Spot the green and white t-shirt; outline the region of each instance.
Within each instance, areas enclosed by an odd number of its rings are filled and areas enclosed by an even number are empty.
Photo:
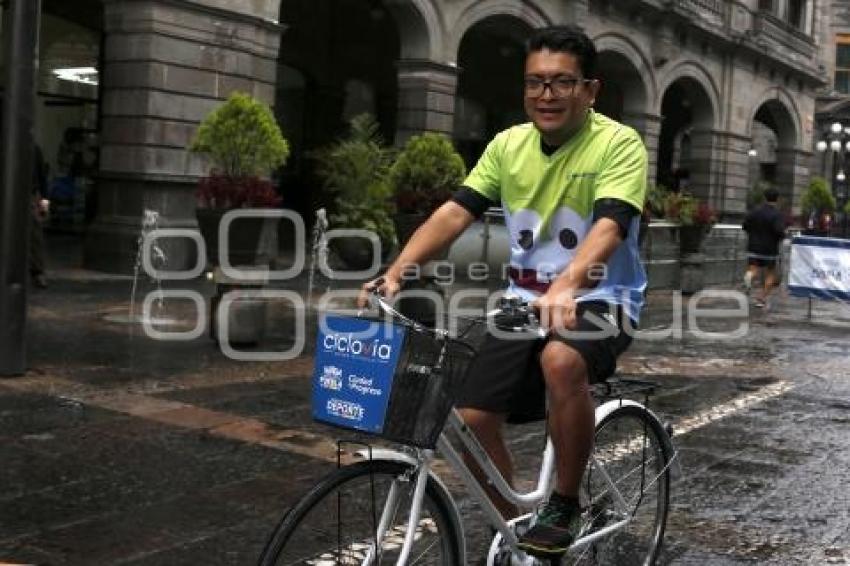
[[[632,129],[591,110],[581,130],[549,156],[543,152],[540,133],[531,123],[515,126],[498,134],[489,144],[464,184],[493,202],[501,202],[511,240],[511,279],[509,292],[530,301],[544,291],[550,282],[567,267],[591,227],[594,202],[604,198],[619,199],[642,211],[646,195],[647,161],[646,150],[638,134]],[[605,276],[595,287],[581,296],[579,300],[600,300],[621,304],[628,316],[637,321],[646,285],[646,276],[640,262],[637,242],[640,215],[633,217],[627,237],[608,260]]]

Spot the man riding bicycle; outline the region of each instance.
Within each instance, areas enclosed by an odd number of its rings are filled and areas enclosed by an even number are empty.
[[[596,49],[590,39],[576,27],[556,26],[536,30],[527,43],[523,102],[531,123],[516,126],[499,133],[489,144],[462,187],[417,230],[385,275],[364,285],[361,303],[365,303],[365,293],[377,289],[389,298],[399,292],[406,266],[424,263],[446,247],[491,205],[502,204],[511,241],[509,293],[532,302],[549,334],[545,341],[513,340],[488,336],[468,375],[456,406],[506,479],[512,478],[512,462],[501,432],[503,423],[545,419],[548,394],[548,428],[556,451],[557,481],[553,494],[520,540],[521,549],[541,557],[564,554],[578,533],[580,510],[578,498],[579,486],[593,444],[594,408],[589,385],[612,376],[618,356],[630,345],[631,335],[624,329],[636,327],[647,280],[639,259],[638,241],[639,221],[646,194],[647,154],[637,132],[592,110],[601,83],[595,78]],[[516,509],[491,488],[490,496],[505,516],[516,516]]]

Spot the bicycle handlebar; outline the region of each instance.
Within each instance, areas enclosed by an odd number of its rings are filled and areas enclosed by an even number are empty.
[[[517,297],[504,297],[500,299],[499,307],[487,313],[487,318],[492,318],[495,325],[499,330],[514,332],[525,332],[535,334],[541,338],[545,338],[549,332],[541,326],[535,309],[525,301]]]
[[[505,297],[500,299],[498,308],[485,313],[485,320],[492,320],[495,327],[502,331],[534,334],[541,338],[545,338],[548,333],[540,324],[534,308],[526,302],[516,297]],[[369,295],[370,305],[410,326],[419,331],[433,332],[442,337],[449,336],[446,330],[429,328],[399,312],[382,296],[378,290],[374,289]]]

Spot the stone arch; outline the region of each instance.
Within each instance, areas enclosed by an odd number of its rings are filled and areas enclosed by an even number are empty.
[[[756,182],[763,182],[778,189],[781,196],[786,200],[785,205],[789,206],[794,199],[795,189],[805,181],[798,172],[806,160],[807,151],[803,147],[801,122],[799,110],[788,92],[780,87],[771,87],[764,91],[752,109],[747,131],[752,140],[752,146],[755,150],[751,156],[749,166],[749,174],[750,186],[754,186]],[[824,154],[824,158],[831,157]]]
[[[702,67],[692,62],[685,62],[673,68],[663,83],[658,100],[658,114],[662,117],[657,156],[657,182],[676,190],[687,190],[715,204],[720,198],[715,177],[717,170],[717,132],[720,121],[720,109],[718,92],[714,83]]]
[[[660,114],[664,95],[673,84],[681,80],[691,81],[700,87],[710,103],[711,117],[711,123],[700,121],[699,126],[710,130],[718,129],[721,122],[721,108],[719,90],[715,82],[705,68],[697,62],[685,61],[671,68],[662,82],[658,90],[660,96],[656,98],[658,106],[656,110]]]
[[[658,96],[658,87],[656,77],[649,59],[631,39],[618,33],[602,33],[592,39],[599,54],[608,52],[614,53],[628,61],[641,77],[642,83],[646,90],[645,94],[647,102],[657,100]]]
[[[384,139],[392,140],[397,125],[398,89],[398,62],[403,37],[397,21],[383,0],[287,0],[281,3],[280,21],[288,29],[280,38],[277,111],[280,122],[300,130],[286,166],[280,174],[283,197],[290,207],[310,218],[315,207],[314,196],[320,194],[318,178],[315,173],[316,160],[311,158],[312,152],[326,145],[348,131],[347,120],[360,108],[370,108],[379,124]],[[287,77],[294,73],[289,69],[297,69],[303,76],[307,88],[286,84]],[[333,37],[334,41],[316,42],[315,37]],[[369,100],[351,103],[360,95]]]
[[[457,63],[463,71],[458,78],[453,129],[453,136],[456,146],[470,167],[475,163],[489,140],[497,133],[513,125],[527,121],[523,103],[522,88],[525,59],[525,42],[534,29],[527,20],[506,14],[494,14],[479,20],[465,31],[457,52]]]
[[[535,2],[531,0],[476,0],[463,10],[453,28],[446,46],[446,54],[449,60],[454,61],[458,60],[461,43],[465,35],[472,27],[486,19],[496,16],[510,16],[523,22],[532,29],[553,25],[554,18]]]
[[[760,111],[764,110],[770,114],[774,121],[779,142],[783,147],[794,148],[802,148],[802,129],[799,108],[785,88],[773,86],[764,92],[752,109],[747,131],[751,136],[753,129],[753,123]]]
[[[649,116],[653,102],[657,96],[655,78],[648,60],[631,40],[615,33],[605,33],[593,39],[598,51],[596,70],[597,77],[601,79],[601,89],[595,104],[596,110],[614,119],[632,126],[646,139],[652,128]]]
[[[433,0],[384,0],[384,4],[395,20],[400,31],[401,48],[400,59],[434,60],[440,62],[444,50],[445,30],[441,16],[441,11],[434,5]]]

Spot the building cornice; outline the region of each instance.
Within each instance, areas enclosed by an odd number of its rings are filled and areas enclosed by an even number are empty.
[[[288,27],[278,21],[260,17],[253,15],[201,4],[188,0],[102,0],[104,4],[136,2],[152,3],[172,6],[180,8],[187,11],[198,12],[224,19],[248,24],[271,31],[283,34]]]

